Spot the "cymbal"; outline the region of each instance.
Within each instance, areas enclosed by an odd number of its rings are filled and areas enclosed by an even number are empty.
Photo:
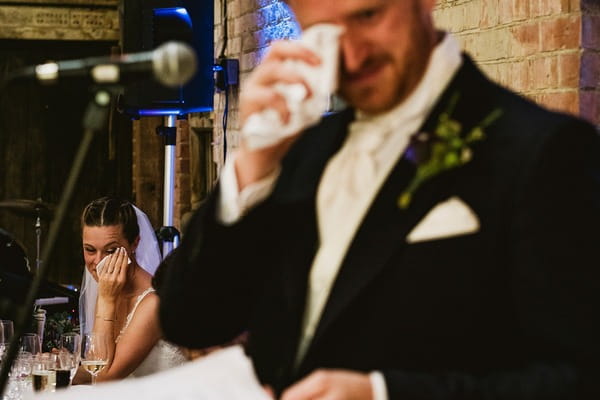
[[[54,205],[37,200],[19,199],[9,199],[0,201],[0,209],[4,208],[18,214],[33,217],[37,217],[38,215],[42,218],[51,218],[54,210]]]

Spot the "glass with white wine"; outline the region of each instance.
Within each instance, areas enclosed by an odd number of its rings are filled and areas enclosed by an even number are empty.
[[[84,335],[82,343],[82,352],[81,365],[85,370],[91,374],[92,380],[92,385],[96,385],[96,377],[104,368],[108,363],[108,346],[107,337],[101,334],[91,333]]]

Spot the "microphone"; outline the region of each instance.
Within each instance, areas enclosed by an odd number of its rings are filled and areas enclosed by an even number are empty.
[[[196,72],[197,64],[195,52],[189,45],[181,42],[170,41],[163,44],[151,51],[132,53],[106,57],[95,57],[46,63],[24,68],[13,77],[33,77],[42,83],[54,83],[61,78],[80,77],[90,77],[95,83],[104,84],[121,83],[146,77],[150,73],[159,82],[165,86],[170,87],[180,86],[188,82]]]

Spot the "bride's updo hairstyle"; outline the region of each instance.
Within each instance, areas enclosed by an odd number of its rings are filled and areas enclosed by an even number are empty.
[[[81,227],[90,226],[96,226],[96,227],[121,225],[123,230],[123,234],[129,243],[133,243],[139,234],[139,227],[135,210],[130,202],[112,197],[103,197],[93,201],[86,206],[82,214],[81,221]]]

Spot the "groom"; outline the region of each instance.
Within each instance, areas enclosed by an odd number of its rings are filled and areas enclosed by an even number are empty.
[[[600,139],[591,125],[570,116],[549,112],[489,81],[459,49],[453,36],[435,31],[431,16],[434,0],[288,0],[302,28],[324,21],[342,26],[339,93],[351,108],[323,119],[320,124],[266,149],[251,150],[244,146],[229,159],[213,197],[196,214],[171,260],[161,292],[161,322],[167,339],[189,347],[206,347],[228,341],[248,330],[247,352],[252,357],[259,379],[287,399],[478,399],[589,398],[599,381],[596,371],[600,361],[600,237]],[[286,121],[290,113],[273,87],[277,83],[304,83],[301,77],[281,66],[283,60],[294,59],[317,65],[319,58],[295,42],[274,43],[269,54],[246,81],[239,100],[242,121],[255,112],[274,107]]]

